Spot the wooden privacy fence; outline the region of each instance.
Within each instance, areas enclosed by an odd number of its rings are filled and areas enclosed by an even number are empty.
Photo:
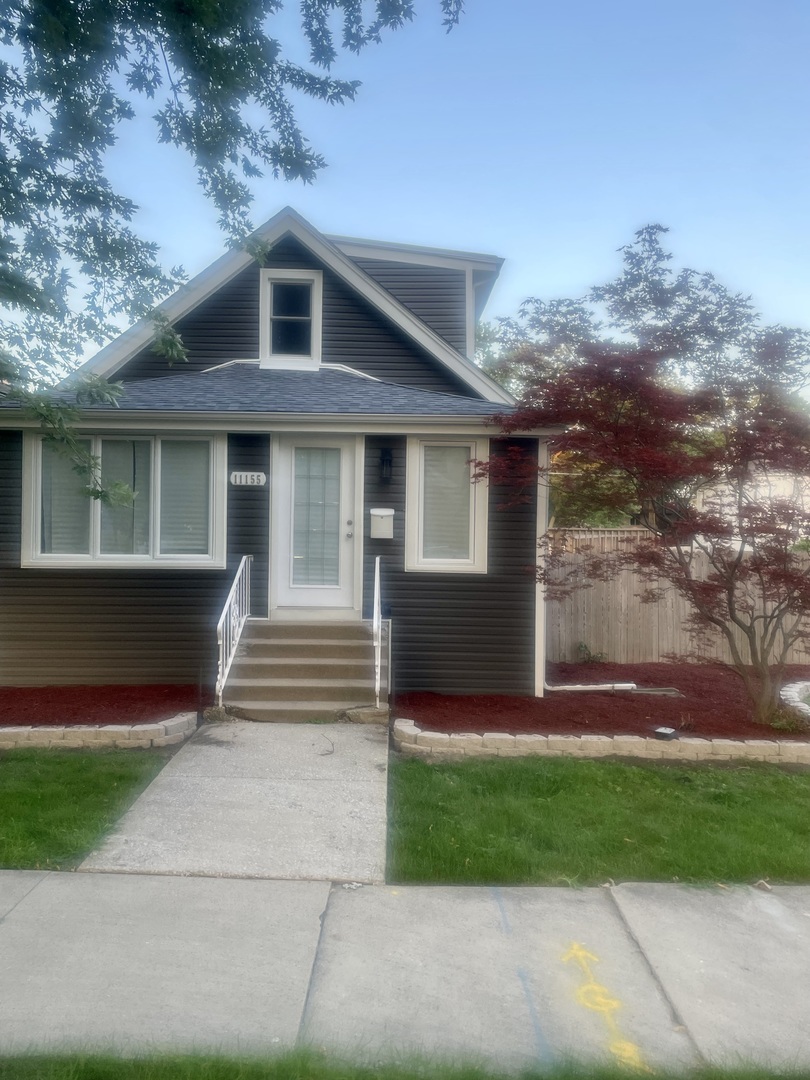
[[[589,587],[578,588],[564,600],[547,603],[547,648],[549,661],[575,662],[584,658],[587,651],[614,663],[640,663],[666,660],[670,654],[682,655],[695,651],[694,641],[684,626],[691,610],[687,602],[664,582],[664,597],[656,603],[642,603],[639,597],[643,586],[633,571],[624,571],[609,580],[595,582]],[[582,547],[588,546],[592,553],[622,550],[645,535],[646,530],[640,527],[613,529],[583,529],[551,530],[566,536],[568,549],[564,571],[583,563]],[[713,648],[700,650],[704,657],[730,662],[731,656],[726,642],[718,636]],[[810,664],[810,654],[800,646],[791,651],[789,663]],[[738,634],[740,645],[745,638]]]

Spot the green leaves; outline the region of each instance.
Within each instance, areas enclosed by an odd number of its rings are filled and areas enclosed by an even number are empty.
[[[152,320],[155,327],[155,334],[152,345],[152,351],[157,355],[165,358],[170,367],[175,363],[188,361],[187,351],[179,334],[166,317],[160,311],[153,311]]]
[[[591,288],[583,298],[550,300],[528,299],[521,307],[518,318],[500,320],[501,373],[511,387],[518,389],[532,381],[532,372],[564,371],[580,362],[587,350],[597,348],[658,355],[669,378],[700,386],[741,386],[763,381],[794,391],[810,382],[810,332],[783,326],[764,326],[748,295],[729,291],[710,273],[672,267],[672,256],[662,244],[668,229],[653,223],[636,232],[634,241],[621,249],[622,271],[613,281]]]
[[[252,230],[250,181],[265,175],[312,182],[327,162],[310,145],[297,122],[293,99],[298,93],[332,105],[353,101],[360,83],[328,74],[341,49],[356,52],[413,18],[413,0],[300,0],[301,30],[310,48],[310,67],[290,62],[273,30],[282,0],[122,0],[0,0],[0,40],[8,51],[0,67],[0,218],[5,229],[0,240],[0,302],[8,313],[0,321],[0,344],[14,355],[30,380],[64,376],[89,342],[103,343],[121,329],[122,322],[142,318],[183,281],[182,272],[161,270],[157,246],[142,240],[130,226],[138,207],[113,190],[105,173],[105,156],[136,111],[139,97],[151,104],[159,140],[176,146],[192,157],[200,185],[213,204],[220,225],[233,243],[241,243]],[[445,28],[451,29],[462,14],[462,0],[439,0]],[[160,326],[160,347],[170,359],[181,359],[182,347]]]
[[[138,97],[155,104],[158,139],[190,154],[201,186],[215,207],[220,225],[233,244],[244,244],[252,230],[250,181],[265,175],[311,182],[326,163],[310,146],[298,125],[292,101],[297,93],[334,105],[353,100],[360,83],[332,78],[328,73],[341,48],[355,53],[413,17],[412,0],[379,0],[365,6],[358,0],[300,0],[299,8],[314,70],[288,61],[272,31],[280,0],[0,0],[0,41],[7,53],[0,63],[0,221],[0,391],[14,395],[40,425],[48,442],[69,459],[92,497],[120,505],[134,497],[127,485],[101,486],[98,463],[72,429],[82,404],[115,404],[118,389],[95,379],[72,384],[70,392],[49,393],[41,388],[67,375],[90,343],[103,344],[127,323],[150,316],[155,328],[153,350],[171,365],[187,359],[179,333],[155,306],[185,281],[183,268],[161,269],[158,245],[141,239],[131,225],[138,207],[113,189],[105,173],[105,156],[135,112]],[[461,17],[462,0],[440,0],[444,24],[449,30]]]

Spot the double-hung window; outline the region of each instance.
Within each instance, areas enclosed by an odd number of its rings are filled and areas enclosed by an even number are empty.
[[[225,437],[201,438],[188,437],[91,435],[81,439],[82,448],[94,458],[99,481],[107,497],[99,500],[88,494],[86,478],[74,471],[72,459],[41,438],[33,434],[26,439],[25,468],[26,505],[23,520],[23,565],[94,565],[117,566],[149,565],[222,567],[225,563]]]
[[[322,271],[266,269],[260,272],[260,359],[263,366],[305,370],[318,367],[321,359],[321,347]]]
[[[486,459],[488,455],[488,439],[446,439],[412,438],[408,441],[406,488],[406,537],[405,570],[417,571],[487,573],[487,485],[485,481],[473,482],[473,461]]]

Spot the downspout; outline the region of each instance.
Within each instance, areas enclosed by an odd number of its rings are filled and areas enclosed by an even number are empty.
[[[544,690],[551,691],[582,692],[606,692],[633,691],[637,689],[637,684],[633,683],[615,683],[593,684],[574,684],[553,686],[544,681]]]

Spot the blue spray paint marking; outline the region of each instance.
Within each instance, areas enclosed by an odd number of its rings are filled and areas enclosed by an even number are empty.
[[[534,1033],[537,1057],[540,1062],[547,1064],[552,1063],[554,1059],[554,1054],[544,1034],[532,993],[528,973],[522,968],[517,968],[517,974],[522,986]]]
[[[497,906],[500,914],[503,932],[508,936],[512,934],[512,930],[506,909],[500,889],[496,887],[492,887],[491,892]]]
[[[524,998],[534,1034],[536,1053],[539,1062],[550,1065],[554,1060],[554,1054],[544,1034],[532,992],[529,976],[526,970],[522,968],[517,968],[516,973],[521,984]],[[507,936],[511,936],[513,931],[508,916],[503,896],[500,889],[496,887],[491,887],[491,893],[500,914],[502,932]]]

